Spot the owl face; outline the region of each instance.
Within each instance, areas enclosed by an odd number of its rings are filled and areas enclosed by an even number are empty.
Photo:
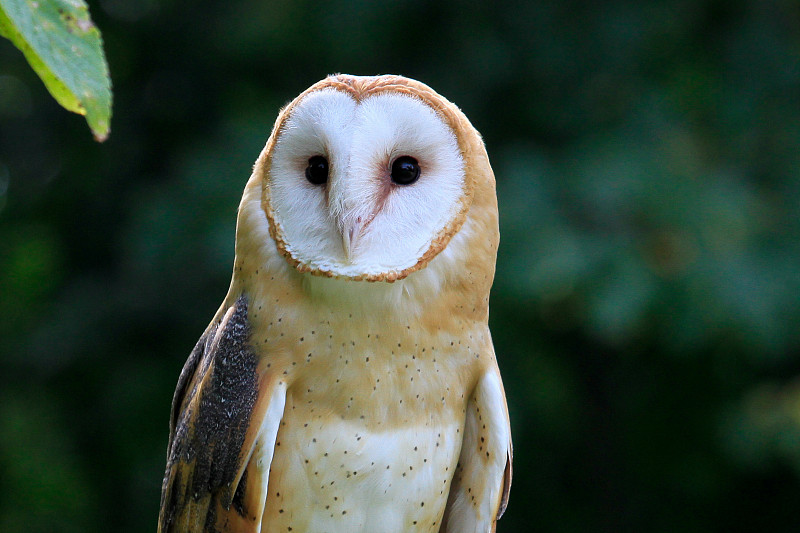
[[[286,108],[276,124],[265,167],[263,205],[270,223],[270,232],[287,260],[299,270],[319,275],[353,280],[394,281],[422,268],[440,252],[460,225],[469,200],[464,157],[450,121],[432,102],[391,86],[354,90],[352,84],[327,84],[306,91]]]

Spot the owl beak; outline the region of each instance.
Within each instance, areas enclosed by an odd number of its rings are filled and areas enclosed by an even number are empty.
[[[345,255],[348,260],[352,261],[356,254],[358,243],[360,239],[364,225],[361,217],[359,217],[350,224],[344,226],[342,231],[343,245]]]

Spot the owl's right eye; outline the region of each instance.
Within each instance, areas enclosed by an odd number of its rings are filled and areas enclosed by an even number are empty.
[[[305,171],[305,176],[309,182],[315,185],[320,185],[326,183],[328,176],[329,167],[327,159],[325,157],[317,155],[312,157],[308,161],[308,165]]]

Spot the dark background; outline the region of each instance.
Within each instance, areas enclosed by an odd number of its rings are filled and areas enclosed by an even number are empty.
[[[422,80],[460,106],[483,135],[497,176],[501,215],[501,245],[490,322],[506,384],[515,442],[515,475],[511,501],[499,531],[584,532],[788,532],[800,529],[800,7],[796,1],[609,1],[605,2],[265,1],[94,0],[89,8],[104,37],[115,97],[111,137],[96,145],[82,118],[60,109],[14,47],[0,41],[0,532],[155,531],[165,455],[169,404],[181,365],[227,291],[231,271],[236,210],[244,183],[282,105],[327,73],[398,73]]]

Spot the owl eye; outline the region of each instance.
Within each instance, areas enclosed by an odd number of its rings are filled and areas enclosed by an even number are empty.
[[[391,178],[394,183],[401,185],[408,185],[417,181],[420,174],[420,168],[416,159],[409,156],[401,156],[394,161],[391,168]]]
[[[314,185],[318,185],[326,183],[328,177],[329,167],[328,162],[326,158],[320,155],[309,158],[305,173],[307,180]]]

